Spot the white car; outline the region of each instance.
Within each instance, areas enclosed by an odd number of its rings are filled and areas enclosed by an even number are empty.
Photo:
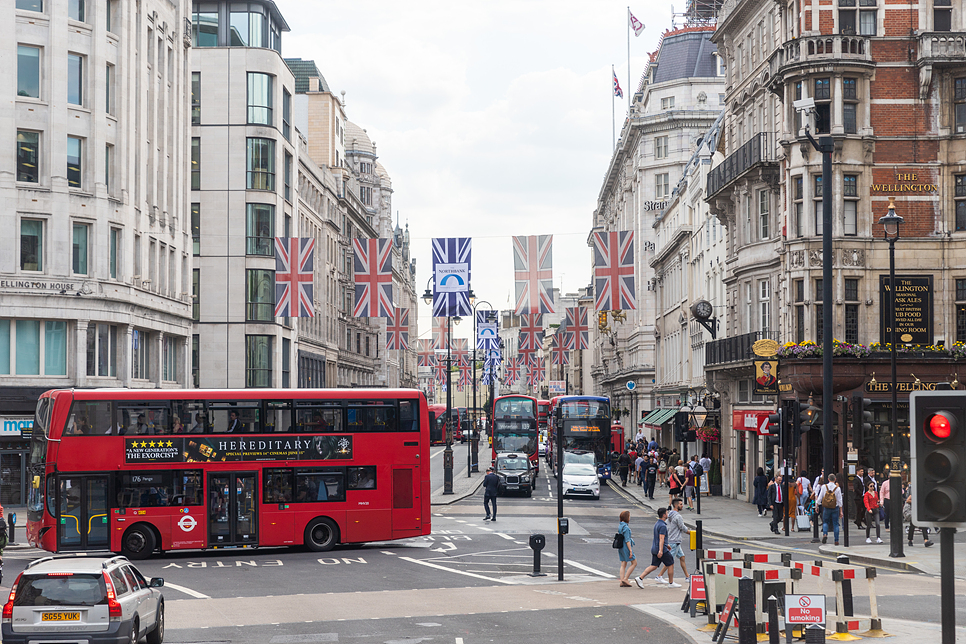
[[[600,499],[600,482],[595,466],[582,463],[567,463],[563,469],[563,495],[584,496],[592,497],[596,499]]]

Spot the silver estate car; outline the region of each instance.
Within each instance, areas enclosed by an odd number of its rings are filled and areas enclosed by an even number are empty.
[[[14,583],[2,613],[2,643],[19,644],[51,642],[70,644],[136,644],[145,635],[149,644],[161,644],[164,636],[164,602],[161,590],[163,578],[152,578],[149,582],[123,555],[107,558],[67,556],[49,556],[31,562]]]

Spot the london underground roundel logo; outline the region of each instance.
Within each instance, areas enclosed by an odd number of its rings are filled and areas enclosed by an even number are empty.
[[[178,525],[183,531],[188,532],[192,531],[196,527],[197,523],[196,519],[190,515],[185,515],[178,521]]]

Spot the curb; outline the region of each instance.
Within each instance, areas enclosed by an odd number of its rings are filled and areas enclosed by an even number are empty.
[[[932,574],[914,565],[895,559],[885,559],[861,554],[857,554],[851,551],[847,552],[840,552],[831,548],[826,545],[820,545],[818,550],[824,554],[832,556],[845,555],[849,557],[850,563],[854,563],[887,568],[898,568],[902,570],[924,574]]]
[[[483,477],[481,476],[477,482],[475,482],[470,490],[464,493],[458,494],[454,494],[453,497],[444,501],[440,500],[431,500],[431,506],[441,506],[450,505],[474,495],[478,490],[482,484]],[[438,496],[438,494],[434,493],[430,498]]]

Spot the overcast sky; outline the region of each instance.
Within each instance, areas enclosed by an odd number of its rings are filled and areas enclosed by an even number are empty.
[[[610,157],[612,136],[610,67],[614,65],[625,96],[616,103],[618,129],[626,111],[627,97],[640,80],[649,52],[655,49],[660,33],[671,25],[670,3],[636,0],[629,8],[646,26],[640,37],[631,36],[630,84],[628,88],[626,3],[607,0],[490,0],[474,2],[275,0],[293,31],[283,35],[283,56],[313,59],[334,92],[346,91],[347,118],[366,129],[393,183],[393,206],[411,229],[413,255],[417,260],[417,291],[421,294],[432,271],[431,237],[473,237],[472,287],[479,298],[502,310],[512,307],[513,285],[511,235],[553,234],[553,284],[568,293],[589,284],[592,258],[586,243],[597,198]],[[431,330],[428,306],[420,306],[419,336],[428,337]],[[472,326],[465,323],[454,329],[455,336],[469,337]]]

